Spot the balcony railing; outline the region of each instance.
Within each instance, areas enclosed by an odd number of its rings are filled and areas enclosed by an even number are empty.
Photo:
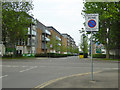
[[[61,41],[61,37],[60,39],[57,35],[56,38],[56,39],[60,41]]]
[[[32,30],[36,30],[36,26],[34,24],[32,27]]]
[[[50,41],[50,39],[46,37],[44,37],[46,38],[42,37],[42,41]]]
[[[49,35],[51,35],[51,32],[46,29],[46,30],[43,31],[43,33],[45,33]]]
[[[36,36],[36,31],[35,30],[31,30],[31,34],[30,32],[30,28],[28,28],[28,32],[27,35],[32,35]]]
[[[36,31],[32,30],[32,35],[36,35]]]
[[[60,45],[62,44],[58,43],[59,46],[62,46]]]

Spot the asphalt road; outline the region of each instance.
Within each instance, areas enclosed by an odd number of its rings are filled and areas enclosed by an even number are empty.
[[[33,88],[41,84],[50,80],[51,80],[62,77],[70,75],[83,73],[87,73],[91,71],[91,62],[89,58],[85,59],[79,59],[78,56],[71,56],[73,57],[57,58],[37,58],[26,60],[28,59],[22,60],[4,60],[2,61],[2,65],[0,65],[1,68],[2,66],[2,76],[0,76],[0,79],[2,79],[2,88]],[[100,71],[113,69],[117,69],[118,68],[118,64],[117,62],[105,61],[94,61],[94,72]]]

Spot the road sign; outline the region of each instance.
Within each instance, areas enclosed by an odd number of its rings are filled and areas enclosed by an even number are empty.
[[[90,28],[94,28],[96,25],[96,21],[92,19],[88,21],[88,25]]]
[[[86,14],[85,19],[86,19],[85,24],[86,22],[86,28],[85,26],[86,31],[98,31],[99,27],[99,17],[98,19],[99,15],[97,14]]]
[[[92,32],[94,31],[98,31],[99,27],[99,19],[98,21],[99,17],[98,19],[99,15],[100,14],[86,14],[85,18],[86,20],[85,24],[86,22],[86,28],[85,26],[86,31],[91,31],[91,80],[93,80],[93,55],[92,48],[93,50],[92,45],[93,47],[92,40],[92,35],[93,37]]]

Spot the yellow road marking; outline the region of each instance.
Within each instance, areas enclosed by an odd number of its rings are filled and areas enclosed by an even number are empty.
[[[77,74],[66,76],[55,79],[48,81],[42,84],[35,87],[36,88],[43,88],[53,83],[66,78],[77,76],[79,76],[91,74],[91,72],[89,72],[87,73]],[[93,72],[93,74],[102,72],[100,71],[96,72]]]

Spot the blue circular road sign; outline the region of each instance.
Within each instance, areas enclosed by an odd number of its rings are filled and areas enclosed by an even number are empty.
[[[94,28],[96,25],[96,21],[92,19],[88,21],[88,25],[90,28]]]

